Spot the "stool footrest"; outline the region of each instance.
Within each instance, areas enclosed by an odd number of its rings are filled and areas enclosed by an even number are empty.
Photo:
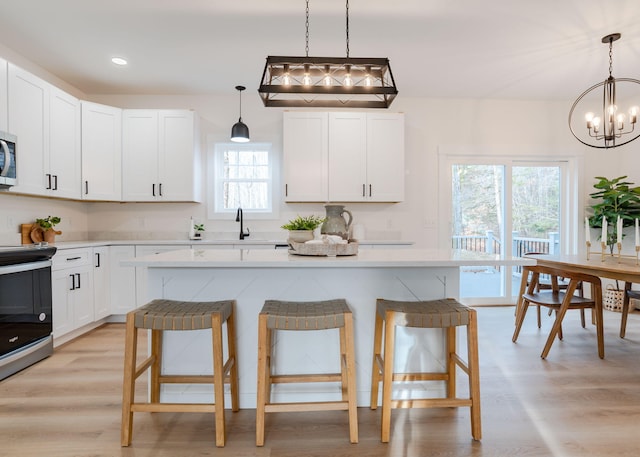
[[[131,412],[209,412],[213,413],[217,410],[214,404],[195,404],[173,403],[131,403]]]
[[[417,399],[395,400],[391,400],[391,406],[394,408],[422,408],[445,407],[451,407],[472,406],[472,402],[470,399],[446,398],[433,398],[431,399]]]
[[[315,402],[281,403],[269,403],[265,405],[265,413],[278,412],[292,412],[315,411],[340,410],[348,410],[348,404],[347,400],[342,402]]]
[[[449,375],[446,373],[435,373],[428,372],[426,373],[394,373],[392,380],[395,381],[446,381],[449,379]]]
[[[281,375],[271,375],[270,378],[271,383],[299,383],[322,382],[338,382],[342,380],[341,375],[334,373],[329,373],[325,374],[303,374]]]

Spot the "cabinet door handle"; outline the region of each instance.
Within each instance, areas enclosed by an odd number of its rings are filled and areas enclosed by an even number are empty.
[[[288,197],[288,184],[285,184],[285,197]]]
[[[158,188],[159,186],[159,196],[162,196],[162,183],[159,183]]]
[[[57,175],[53,175],[54,179],[54,185],[53,190],[58,190],[58,177]]]
[[[95,253],[96,259],[96,263],[95,267],[98,268],[102,267],[101,266],[100,257],[100,253]]]
[[[72,280],[72,284],[70,290],[74,290],[76,289],[75,282],[75,275],[73,274],[68,275],[70,276]]]
[[[366,196],[365,192],[366,192],[365,190],[366,188],[364,183],[362,186],[362,196],[364,197]]]
[[[369,188],[369,197],[373,196],[372,195],[372,186],[370,183]]]
[[[155,184],[156,183],[152,184],[152,196],[156,197],[154,196],[156,196],[155,193]]]
[[[85,195],[88,195],[88,181],[85,181]]]
[[[80,273],[76,273],[75,275],[77,278],[77,289],[80,289],[81,287],[80,277]]]
[[[48,183],[46,189],[49,190],[52,188],[51,185],[51,174],[46,174]]]

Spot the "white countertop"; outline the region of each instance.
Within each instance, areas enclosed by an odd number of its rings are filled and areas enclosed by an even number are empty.
[[[134,240],[130,239],[128,240],[92,240],[62,241],[53,243],[52,246],[62,249],[70,249],[91,247],[104,246],[133,245],[172,245],[188,247],[201,245],[206,246],[216,245],[220,246],[231,245],[235,246],[244,245],[249,247],[253,246],[276,245],[287,245],[286,239],[275,239],[267,240],[255,239],[235,240],[225,239],[214,239],[192,240],[184,239],[162,240]],[[389,240],[364,240],[359,243],[365,245],[388,245],[409,246],[415,243],[411,241]]]
[[[285,250],[276,250],[244,249],[228,250],[184,249],[121,261],[123,266],[145,266],[151,268],[205,268],[209,267],[240,268],[260,267],[293,268],[356,267],[448,267],[498,265],[508,266],[521,265],[535,265],[535,260],[516,257],[508,258],[501,256],[458,250],[387,249],[381,250],[373,250],[361,249],[357,255],[332,257],[291,255]]]

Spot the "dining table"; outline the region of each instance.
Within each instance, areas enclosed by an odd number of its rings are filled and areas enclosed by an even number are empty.
[[[523,256],[535,259],[538,265],[568,272],[586,274],[608,279],[625,282],[624,290],[630,290],[632,283],[640,283],[640,265],[637,256],[593,253],[588,256],[584,254],[570,255],[530,254]],[[522,297],[527,287],[527,276],[526,267],[524,267],[516,309],[520,309],[522,302]],[[624,337],[630,305],[626,299],[622,311],[620,336]]]

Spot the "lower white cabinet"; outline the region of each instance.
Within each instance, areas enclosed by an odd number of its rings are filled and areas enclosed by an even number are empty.
[[[93,282],[94,312],[94,319],[97,320],[107,317],[111,314],[110,297],[110,275],[109,252],[109,247],[105,246],[93,247],[93,257],[92,261],[93,267]]]
[[[135,246],[131,245],[118,245],[109,247],[109,262],[110,284],[111,314],[118,315],[122,315],[136,308],[136,269],[133,267],[123,266],[119,265],[122,260],[130,259],[135,257]]]
[[[59,337],[87,324],[91,323],[95,320],[94,304],[93,273],[90,259],[92,250],[88,248],[59,250],[53,258],[52,271],[53,330],[54,337]]]

